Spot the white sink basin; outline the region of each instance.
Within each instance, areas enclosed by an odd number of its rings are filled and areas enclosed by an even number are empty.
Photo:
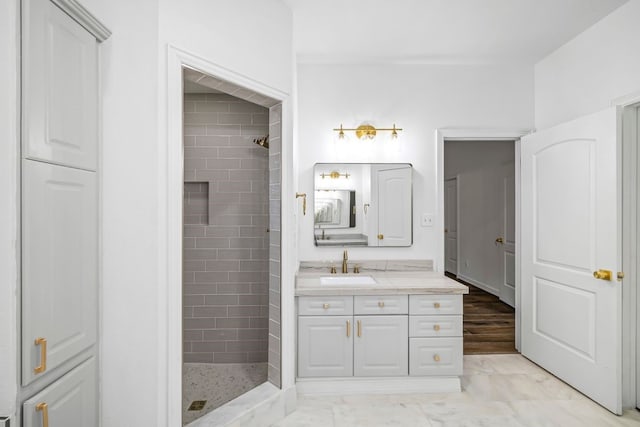
[[[377,282],[373,277],[364,275],[362,276],[326,276],[320,277],[320,284],[324,286],[366,286],[375,285]]]

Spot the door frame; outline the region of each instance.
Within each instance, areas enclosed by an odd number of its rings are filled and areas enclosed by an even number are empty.
[[[618,196],[622,204],[621,214],[622,218],[622,235],[617,237],[621,238],[622,254],[622,264],[620,270],[625,274],[622,284],[622,382],[622,389],[623,408],[640,407],[640,347],[640,294],[637,281],[639,277],[640,267],[640,261],[637,256],[640,239],[640,219],[638,215],[640,211],[640,199],[637,195],[640,184],[640,152],[638,145],[640,138],[638,132],[640,108],[640,94],[635,94],[612,102],[612,106],[617,106],[621,109],[622,131],[621,141],[618,145],[618,157],[619,175]]]
[[[495,129],[463,128],[443,128],[435,130],[437,163],[436,167],[437,181],[436,197],[438,209],[435,226],[436,242],[435,271],[444,272],[444,147],[444,141],[497,141],[504,140],[515,141],[514,153],[515,169],[516,211],[515,209],[516,241],[515,271],[516,277],[515,314],[516,325],[515,329],[516,341],[515,346],[519,351],[520,345],[520,277],[520,262],[519,258],[520,250],[520,149],[520,138],[534,130],[517,128]]]
[[[459,244],[457,235],[459,227],[459,196],[458,175],[448,178],[444,177],[443,190],[443,227],[445,220],[445,215],[444,210],[446,202],[444,200],[446,184],[447,181],[455,181],[456,195],[456,270],[455,275],[458,276],[459,266],[458,267],[459,259]],[[443,270],[443,274],[446,270],[446,256],[447,258],[446,249],[446,237],[443,236],[444,242],[444,248],[445,252],[444,255]]]
[[[159,407],[166,408],[160,419],[166,419],[166,425],[182,425],[182,221],[183,185],[183,67],[188,67],[275,99],[282,102],[281,207],[295,207],[294,190],[292,144],[292,101],[289,94],[221,66],[204,58],[169,44],[167,54],[167,114],[166,127],[167,137],[165,143],[159,145],[159,164],[158,179],[164,189],[159,195],[158,218],[164,226],[159,239],[159,255],[166,261],[160,264],[158,293],[159,319],[164,322],[159,331],[159,347],[167,350],[158,354],[158,377],[162,380],[158,390]],[[295,269],[294,234],[294,208],[281,208],[281,301],[293,301],[294,293],[292,277]],[[281,303],[281,389],[284,391],[295,386],[294,310],[293,303]]]

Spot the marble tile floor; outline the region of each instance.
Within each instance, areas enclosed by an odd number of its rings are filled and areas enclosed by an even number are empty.
[[[183,395],[182,399],[183,417],[183,426],[197,419],[261,384],[267,380],[267,362],[262,363],[219,364],[199,363],[184,363],[183,368]],[[188,411],[188,406],[195,400],[207,400],[205,407],[199,411]]]
[[[464,373],[461,393],[433,394],[319,396],[299,396],[297,410],[274,426],[280,427],[360,427],[394,426],[421,427],[615,427],[640,427],[640,412],[632,410],[619,417],[612,414],[547,372],[518,354],[474,355],[464,356]]]

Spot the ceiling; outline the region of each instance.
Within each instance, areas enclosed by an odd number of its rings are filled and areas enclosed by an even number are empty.
[[[299,62],[396,63],[535,63],[629,0],[283,0],[293,11],[294,33],[294,45]]]

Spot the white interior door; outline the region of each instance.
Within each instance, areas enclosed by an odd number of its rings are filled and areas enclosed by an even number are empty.
[[[412,170],[411,166],[397,167],[390,166],[379,170],[377,174],[378,192],[378,246],[410,246],[412,242],[412,189],[411,178]]]
[[[457,179],[453,178],[445,181],[444,194],[445,204],[444,208],[445,222],[445,271],[457,275],[457,225],[458,218],[457,195]]]
[[[522,244],[521,285],[522,353],[614,413],[621,413],[621,286],[615,278],[619,265],[619,201],[617,197],[617,113],[615,107],[524,137],[521,146],[521,228]],[[598,280],[593,273],[601,269],[612,271],[612,280]]]
[[[501,270],[502,274],[502,285],[500,291],[500,300],[515,308],[515,249],[516,245],[515,232],[515,169],[513,163],[504,168],[504,175],[502,179],[502,184],[503,190],[502,194],[503,198],[503,233],[501,246],[502,248],[502,266]]]

